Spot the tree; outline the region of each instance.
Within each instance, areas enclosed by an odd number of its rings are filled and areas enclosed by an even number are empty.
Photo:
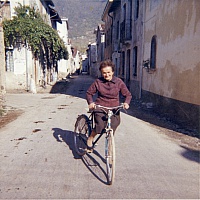
[[[6,46],[11,47],[9,46],[13,46],[14,48],[20,37],[20,41],[23,45],[31,50],[35,59],[40,59],[44,60],[44,57],[49,66],[53,66],[51,65],[58,60],[63,59],[68,59],[68,53],[63,41],[59,36],[56,30],[55,30],[45,22],[39,12],[33,8],[29,6],[22,6],[20,3],[19,6],[15,8],[16,16],[14,16],[12,20],[3,20],[4,37]]]

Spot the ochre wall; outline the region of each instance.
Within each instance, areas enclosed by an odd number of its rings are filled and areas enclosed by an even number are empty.
[[[142,84],[143,90],[169,98],[196,105],[200,105],[200,32],[200,0],[166,0],[164,1],[157,1],[157,5],[150,5],[150,1],[146,1],[147,3],[146,7],[145,28],[144,39],[145,37],[144,56],[144,60],[150,58],[150,51],[151,39],[155,34],[157,37],[157,66],[155,71],[149,74],[144,68],[143,71]]]

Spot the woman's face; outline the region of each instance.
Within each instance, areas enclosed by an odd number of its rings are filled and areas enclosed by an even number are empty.
[[[105,80],[110,81],[111,81],[114,73],[112,70],[112,67],[108,66],[105,67],[101,69],[102,76],[103,76]]]

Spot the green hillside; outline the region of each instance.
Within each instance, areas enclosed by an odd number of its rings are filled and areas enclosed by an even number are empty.
[[[99,25],[97,24],[102,23],[101,18],[105,7],[107,2],[107,0],[53,0],[56,9],[61,17],[63,17],[68,18],[69,26],[69,37],[72,41],[73,46],[78,48],[82,52],[86,49],[89,42],[94,42],[95,40],[94,30]]]

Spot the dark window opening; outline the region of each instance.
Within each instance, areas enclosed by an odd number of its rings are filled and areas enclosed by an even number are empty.
[[[122,52],[122,76],[124,76],[125,66],[125,52]]]
[[[126,20],[126,4],[124,4],[123,8],[124,20],[125,22]]]
[[[119,34],[120,30],[119,29],[119,22],[118,20],[117,24],[116,37],[117,41],[119,38]]]
[[[156,69],[156,60],[157,46],[157,37],[155,34],[152,38],[151,42],[151,46],[150,61],[150,69]]]
[[[135,0],[135,15],[134,16],[136,21],[138,19],[139,15],[139,0]]]
[[[127,85],[129,83],[130,79],[130,58],[131,52],[129,48],[127,51],[127,58],[126,71],[126,75]]]
[[[118,76],[119,72],[118,71],[118,61],[116,57],[115,59],[115,76],[119,77]]]
[[[133,76],[137,76],[137,60],[138,48],[136,45],[133,49]]]
[[[107,33],[105,33],[105,49],[107,46]]]

